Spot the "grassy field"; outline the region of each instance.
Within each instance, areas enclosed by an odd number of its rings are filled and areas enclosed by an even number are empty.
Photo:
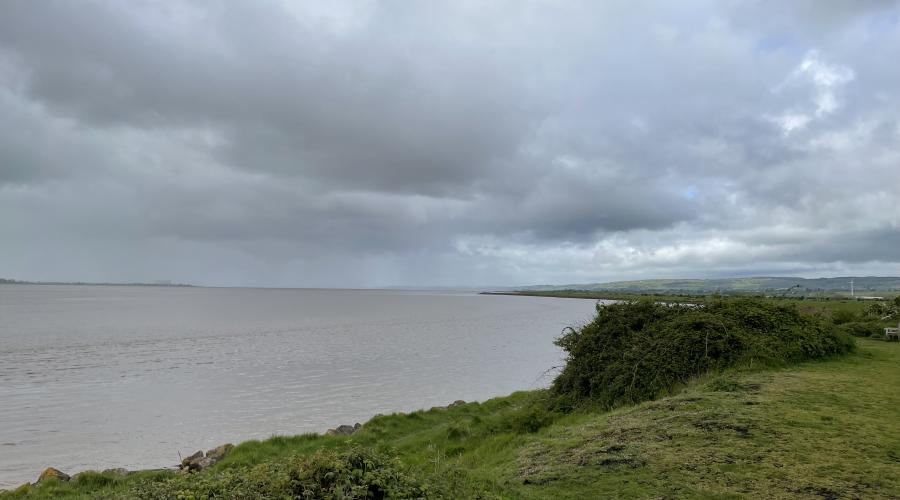
[[[224,462],[198,476],[245,470],[257,464],[273,462],[322,449],[348,449],[362,446],[395,455],[404,470],[424,479],[434,498],[499,498],[522,499],[565,498],[900,498],[900,343],[860,339],[858,352],[835,360],[805,363],[790,368],[760,371],[733,371],[696,380],[669,397],[608,412],[583,411],[555,419],[532,409],[547,394],[538,390],[451,408],[375,417],[351,437],[305,435],[242,443]],[[0,496],[4,498],[67,498],[127,497],[142,489],[135,485],[172,478],[172,473],[160,472],[119,478],[95,475],[67,483],[51,482]]]
[[[718,293],[731,294],[759,294],[774,295],[789,294],[793,296],[822,297],[847,297],[851,296],[850,285],[851,279],[855,286],[856,295],[874,295],[894,298],[900,291],[900,277],[854,277],[847,276],[830,278],[772,277],[755,277],[708,279],[655,279],[597,283],[589,283],[562,285],[543,285],[524,287],[524,291],[543,291],[578,290],[633,293],[665,293],[702,295]]]
[[[715,298],[716,296],[684,294],[666,294],[602,291],[565,290],[555,291],[526,291],[509,292],[487,292],[487,294],[512,295],[602,300],[624,300],[649,299],[662,302],[677,303],[704,303]],[[776,303],[795,304],[804,312],[830,317],[837,312],[842,311],[860,315],[875,301],[830,297],[826,298],[768,297],[764,299]],[[886,321],[885,325],[896,325],[897,320]]]
[[[573,298],[603,300],[630,300],[645,298],[666,302],[691,303],[703,303],[719,296],[712,295],[702,295],[686,293],[664,293],[613,291],[565,290],[539,291],[521,290],[523,291],[497,292],[485,292],[485,294],[534,296],[543,297]],[[766,300],[795,303],[799,305],[816,305],[828,310],[837,309],[847,309],[855,311],[861,311],[874,301],[858,300],[841,297],[805,297],[801,298],[788,296],[784,297],[770,296]],[[738,293],[733,296],[743,296]],[[891,301],[892,297],[884,300]],[[888,291],[884,295],[889,295]]]
[[[520,490],[525,498],[631,497],[780,498],[897,498],[900,491],[900,345],[862,339],[858,353],[839,360],[809,363],[790,369],[725,375],[697,383],[675,396],[602,415],[583,416],[550,429],[520,452],[521,467],[537,486]]]

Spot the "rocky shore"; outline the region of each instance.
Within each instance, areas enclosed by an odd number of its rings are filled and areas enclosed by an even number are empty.
[[[182,459],[178,465],[161,469],[152,469],[132,471],[122,468],[113,468],[100,471],[84,471],[71,476],[60,470],[50,466],[42,472],[34,484],[38,484],[51,479],[64,482],[77,479],[80,474],[98,473],[106,475],[115,475],[124,477],[137,472],[147,472],[157,470],[165,470],[174,471],[180,474],[188,474],[201,471],[213,466],[229,455],[235,446],[230,443],[226,443],[204,452],[200,450]],[[342,425],[338,428],[348,427],[354,430],[354,427]]]
[[[56,468],[50,467],[43,470],[35,482],[30,484],[36,485],[50,479],[65,482],[77,479],[80,474],[98,473],[106,475],[115,475],[124,477],[137,472],[147,472],[157,470],[167,470],[176,472],[180,474],[189,474],[205,470],[217,464],[229,455],[236,446],[230,443],[226,443],[204,452],[200,450],[182,459],[178,465],[159,469],[152,469],[132,471],[122,468],[113,468],[100,471],[85,471],[77,473],[71,476]],[[356,423],[352,425],[343,424],[328,430],[323,434],[333,436],[350,436],[362,428],[362,424]],[[467,404],[462,400],[457,400],[447,406],[434,408],[448,409]]]
[[[98,471],[84,471],[70,476],[64,472],[54,467],[49,467],[42,472],[33,484],[37,484],[52,479],[65,482],[76,479],[80,474],[93,473],[100,473],[106,475],[116,475],[124,477],[136,472],[146,472],[154,470],[166,470],[175,471],[180,474],[188,474],[201,471],[210,468],[218,463],[231,453],[235,446],[230,443],[226,443],[204,452],[200,450],[182,459],[178,465],[161,469],[153,469],[132,471],[122,468],[115,468]],[[353,425],[340,425],[325,432],[326,435],[337,435],[344,436],[351,435],[361,428],[361,424],[357,423]]]

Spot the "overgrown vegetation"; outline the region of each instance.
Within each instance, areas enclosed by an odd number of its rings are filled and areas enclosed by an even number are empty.
[[[425,498],[426,490],[422,479],[414,476],[398,461],[385,454],[363,448],[355,447],[344,451],[320,450],[310,455],[293,454],[274,460],[269,460],[245,469],[220,469],[208,474],[176,475],[161,481],[147,479],[136,482],[127,493],[131,498],[153,500],[232,499],[263,499],[286,498],[334,500],[354,499]],[[119,493],[110,497],[122,497]]]
[[[294,451],[245,467],[218,468],[207,473],[185,475],[161,472],[134,477],[130,481],[113,475],[91,472],[78,475],[69,485],[54,479],[38,487],[24,487],[12,493],[27,497],[32,493],[55,496],[79,495],[84,491],[90,491],[90,498],[107,499],[186,500],[213,499],[313,499],[330,500],[398,498],[409,499],[426,497],[428,489],[423,479],[413,473],[397,459],[385,453],[362,447],[350,447],[342,450],[320,449],[304,455]]]
[[[863,307],[832,309],[827,315],[820,311],[816,311],[823,316],[829,316],[834,324],[838,325],[839,329],[849,335],[860,337],[872,337],[879,338],[884,336],[884,327],[896,325],[900,318],[900,296],[891,301],[884,301],[870,302]]]
[[[868,320],[870,321],[852,321],[841,324],[838,327],[841,331],[849,335],[860,337],[882,337],[884,334],[884,328],[881,322]]]
[[[842,354],[852,351],[854,344],[847,334],[820,318],[801,314],[794,305],[755,299],[720,299],[699,305],[662,304],[648,300],[632,301],[598,306],[596,319],[579,329],[570,329],[556,341],[567,353],[566,365],[553,384],[553,392],[559,396],[563,408],[593,403],[605,409],[652,399],[667,393],[677,386],[712,371],[719,371],[735,366],[781,365]]]

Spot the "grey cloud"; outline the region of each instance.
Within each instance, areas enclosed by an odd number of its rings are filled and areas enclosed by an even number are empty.
[[[414,37],[397,41],[378,32],[322,41],[330,36],[287,23],[288,16],[274,5],[245,12],[222,11],[209,14],[209,26],[200,23],[196,37],[174,30],[153,31],[141,13],[115,4],[95,4],[96,10],[62,2],[56,5],[63,11],[49,17],[22,3],[17,3],[0,30],[30,65],[30,95],[67,113],[102,125],[175,126],[213,126],[225,137],[218,156],[223,163],[249,169],[317,177],[379,189],[444,191],[478,174],[482,163],[516,148],[519,132],[529,127],[527,102],[475,47],[449,48],[454,52],[441,60],[440,47],[416,46]],[[172,13],[154,12],[161,22],[169,21]],[[111,27],[99,31],[90,20]],[[47,30],[45,38],[32,35]],[[217,28],[225,32],[206,33]]]
[[[895,274],[900,255],[893,255],[898,224],[899,71],[884,62],[900,57],[900,32],[896,2],[693,2],[676,6],[657,2],[465,5],[254,2],[214,4],[187,1],[122,3],[9,1],[0,21],[0,230],[13,242],[0,248],[0,274],[19,278],[132,280],[160,278],[221,284],[338,285],[522,283],[626,278],[644,273],[675,275],[782,270],[825,273],[851,264]],[[823,87],[820,74],[802,69],[805,60],[848,77]],[[41,267],[48,258],[63,264]]]

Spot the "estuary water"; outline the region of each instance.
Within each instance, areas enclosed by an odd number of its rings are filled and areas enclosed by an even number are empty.
[[[563,327],[583,323],[591,318],[595,302],[588,300],[480,295],[473,293],[377,290],[268,289],[106,286],[0,285],[0,489],[35,480],[42,469],[51,465],[71,474],[82,470],[121,467],[132,469],[171,466],[198,449],[208,449],[222,443],[325,430],[340,424],[363,422],[375,414],[428,408],[457,400],[476,401],[549,384],[552,376],[546,371],[560,364],[561,352],[551,343]]]

